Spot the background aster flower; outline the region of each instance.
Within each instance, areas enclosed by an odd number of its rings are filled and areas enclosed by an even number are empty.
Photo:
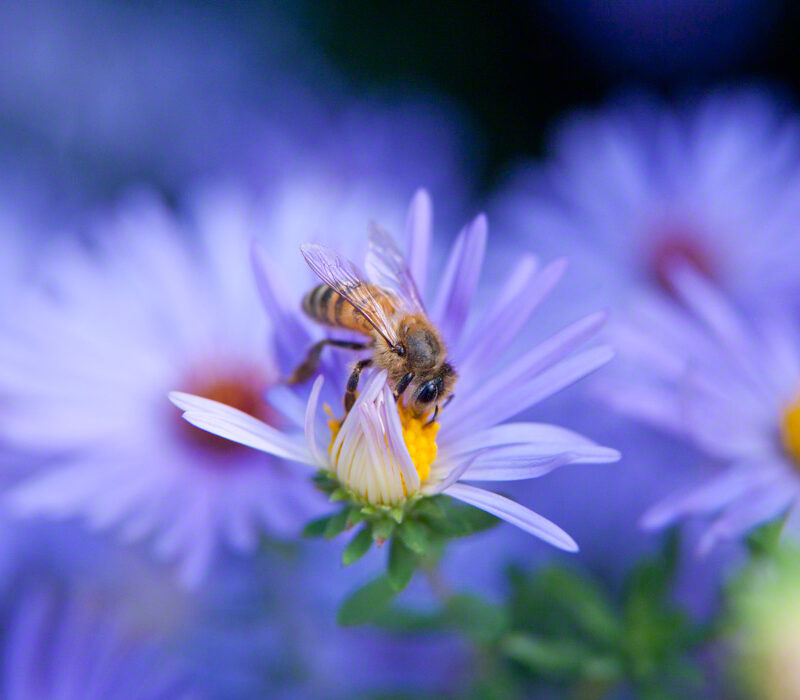
[[[176,383],[203,394],[222,397],[272,422],[281,418],[263,399],[263,390],[278,377],[267,352],[267,324],[257,308],[257,294],[245,270],[251,231],[222,207],[194,228],[197,239],[192,245],[182,223],[154,198],[142,197],[103,222],[103,246],[91,257],[81,250],[65,246],[52,268],[50,295],[27,295],[23,313],[5,319],[2,344],[4,360],[0,378],[4,399],[0,407],[0,435],[28,467],[9,495],[16,514],[84,517],[93,528],[114,529],[123,540],[149,540],[158,556],[178,563],[185,583],[196,583],[203,577],[221,544],[251,552],[260,533],[293,534],[314,508],[312,495],[279,462],[232,449],[181,423],[163,397]]]
[[[652,99],[635,98],[616,102],[600,109],[575,113],[557,127],[546,164],[522,169],[500,193],[492,211],[505,227],[528,233],[535,247],[549,253],[554,247],[569,257],[575,269],[579,293],[573,296],[581,309],[589,298],[594,303],[617,303],[637,284],[668,286],[668,267],[677,260],[688,261],[727,290],[745,298],[769,285],[784,291],[797,285],[791,250],[797,251],[796,224],[800,210],[800,124],[779,98],[757,89],[716,92],[673,108]]]
[[[759,314],[749,324],[714,286],[690,267],[682,266],[673,271],[670,282],[684,309],[660,297],[643,297],[634,304],[630,313],[610,328],[622,357],[631,363],[626,373],[607,378],[597,386],[602,397],[618,410],[684,438],[711,457],[716,468],[712,477],[700,486],[666,499],[647,510],[641,521],[646,528],[659,528],[693,516],[712,519],[698,546],[706,552],[720,540],[735,539],[757,525],[782,515],[795,506],[800,490],[800,333],[796,324],[781,315],[779,305]]]
[[[571,352],[593,336],[604,320],[604,314],[590,315],[512,361],[499,362],[531,313],[560,277],[565,266],[559,261],[539,271],[533,257],[524,257],[483,317],[470,324],[469,314],[482,266],[487,234],[487,219],[482,215],[466,226],[452,247],[430,315],[443,334],[460,377],[457,397],[441,416],[439,425],[424,429],[419,418],[397,412],[385,374],[376,373],[342,423],[328,450],[317,442],[318,401],[323,382],[321,377],[315,382],[303,420],[305,438],[275,429],[240,411],[205,398],[175,392],[171,397],[190,423],[224,437],[274,455],[313,466],[333,475],[358,503],[387,508],[399,507],[415,497],[444,493],[496,515],[565,550],[578,549],[573,540],[554,524],[505,497],[459,482],[464,481],[518,480],[540,476],[570,462],[616,462],[618,453],[561,428],[540,424],[503,422],[603,365],[612,356],[608,347],[595,347],[571,356]],[[432,224],[430,200],[425,191],[419,191],[412,202],[407,221],[406,239],[411,271],[424,295]],[[273,274],[259,266],[260,285],[279,337],[295,333],[294,347],[303,347],[296,318],[275,303]]]
[[[0,667],[0,687],[3,697],[12,700],[26,700],[34,698],[164,698],[194,698],[203,696],[177,658],[171,657],[166,646],[149,637],[145,631],[132,628],[99,598],[88,591],[62,591],[40,583],[21,593],[0,634],[3,651]]]

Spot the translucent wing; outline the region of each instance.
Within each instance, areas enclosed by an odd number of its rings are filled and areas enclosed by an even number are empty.
[[[363,314],[367,320],[384,338],[392,346],[399,344],[399,338],[385,307],[370,289],[370,283],[364,280],[353,263],[341,257],[331,249],[315,244],[301,244],[300,250],[308,265],[320,279]]]
[[[399,298],[411,312],[426,314],[425,310],[419,293],[404,256],[389,233],[373,223],[370,227],[369,234],[369,248],[366,259],[367,272],[375,284],[386,289]]]

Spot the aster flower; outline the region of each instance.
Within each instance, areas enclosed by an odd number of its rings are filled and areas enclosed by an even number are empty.
[[[633,307],[630,314],[612,327],[612,338],[629,365],[626,372],[598,383],[598,393],[617,410],[688,440],[718,464],[713,476],[695,488],[664,500],[646,512],[641,523],[647,528],[659,528],[693,516],[712,520],[700,542],[700,551],[707,551],[721,539],[734,539],[759,524],[781,516],[796,505],[800,489],[800,334],[796,325],[773,310],[748,323],[718,289],[690,267],[681,266],[674,270],[670,283],[684,308],[659,297],[643,296]]]
[[[193,228],[184,224],[153,198],[141,197],[99,225],[99,252],[94,256],[67,244],[51,267],[50,294],[18,294],[17,313],[3,318],[0,420],[0,440],[14,450],[19,468],[7,499],[15,514],[84,518],[93,529],[114,531],[124,541],[148,540],[157,555],[178,565],[182,581],[196,585],[206,573],[222,545],[244,553],[254,549],[262,532],[283,536],[299,532],[302,522],[319,507],[302,483],[279,461],[236,448],[180,421],[163,395],[177,384],[203,395],[221,398],[271,423],[283,420],[262,394],[278,375],[267,348],[267,322],[257,310],[257,293],[246,273],[251,230],[234,197],[220,196]],[[196,246],[186,241],[186,227],[197,236]]]
[[[676,261],[686,261],[743,300],[770,287],[779,292],[796,288],[797,223],[800,209],[800,125],[779,100],[757,89],[713,93],[700,100],[672,108],[650,99],[627,99],[596,110],[575,113],[557,128],[546,164],[525,169],[501,192],[494,208],[503,225],[530,232],[532,242],[546,252],[554,245],[567,252],[577,274],[578,293],[571,296],[579,306],[587,301],[615,304],[639,285],[669,288],[669,267]]]
[[[298,431],[277,429],[220,402],[176,392],[170,397],[191,424],[244,445],[321,470],[323,485],[332,486],[334,499],[346,499],[353,508],[328,523],[328,534],[345,529],[346,518],[371,522],[373,538],[380,540],[431,495],[445,494],[497,516],[567,551],[578,550],[572,538],[550,521],[503,496],[463,482],[474,481],[507,481],[539,477],[566,463],[617,461],[618,453],[554,425],[503,422],[605,364],[612,355],[608,347],[600,346],[569,355],[597,331],[604,319],[602,312],[583,319],[510,361],[505,353],[537,305],[557,282],[565,268],[562,260],[540,269],[533,256],[523,256],[481,319],[470,319],[484,254],[487,232],[486,218],[481,215],[465,228],[454,244],[430,316],[443,334],[459,374],[458,397],[441,413],[440,422],[426,427],[425,421],[395,402],[383,371],[373,374],[345,419],[329,419],[330,440],[319,439],[325,428],[317,408],[325,377],[316,378],[303,416],[296,417]],[[412,202],[406,226],[411,271],[424,295],[431,233],[431,202],[426,192],[419,191]],[[259,267],[260,286],[279,336],[298,338],[298,320],[274,302],[277,282],[271,269]]]
[[[0,667],[0,694],[9,700],[27,700],[31,698],[118,698],[135,697],[155,700],[159,698],[193,698],[202,696],[177,658],[171,658],[163,645],[144,636],[143,632],[132,629],[110,609],[94,597],[74,591],[63,595],[40,584],[31,588],[20,596],[2,633],[2,663]]]

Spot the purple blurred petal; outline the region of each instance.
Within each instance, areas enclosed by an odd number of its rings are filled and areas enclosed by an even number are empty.
[[[729,505],[723,514],[716,519],[704,534],[697,546],[698,555],[702,556],[707,554],[720,540],[736,538],[755,527],[781,516],[798,496],[798,485],[782,481],[772,485],[747,493],[740,500]]]
[[[658,529],[671,524],[685,516],[712,513],[727,506],[741,496],[756,488],[777,480],[781,476],[779,471],[766,465],[749,465],[730,469],[700,486],[683,493],[674,495],[650,508],[642,517],[640,524],[644,529]]]
[[[419,189],[415,194],[410,205],[406,221],[405,233],[408,246],[408,261],[411,274],[421,295],[425,298],[428,271],[430,260],[430,249],[432,236],[433,218],[433,205],[429,193],[423,189]]]
[[[454,244],[443,275],[431,316],[437,321],[444,336],[452,346],[456,346],[463,330],[478,283],[484,257],[488,228],[488,224],[485,215],[480,215],[463,230]]]
[[[529,283],[504,304],[483,320],[480,326],[480,338],[470,346],[463,360],[458,363],[459,370],[467,375],[472,371],[478,374],[480,370],[485,371],[496,363],[500,356],[524,326],[535,309],[556,285],[565,271],[568,262],[562,259],[552,263],[530,279]],[[519,264],[525,264],[524,260]]]

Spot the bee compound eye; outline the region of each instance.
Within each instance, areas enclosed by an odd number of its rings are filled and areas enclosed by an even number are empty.
[[[422,385],[416,396],[417,401],[421,403],[432,403],[437,397],[438,393],[438,389],[435,381],[429,381]]]

